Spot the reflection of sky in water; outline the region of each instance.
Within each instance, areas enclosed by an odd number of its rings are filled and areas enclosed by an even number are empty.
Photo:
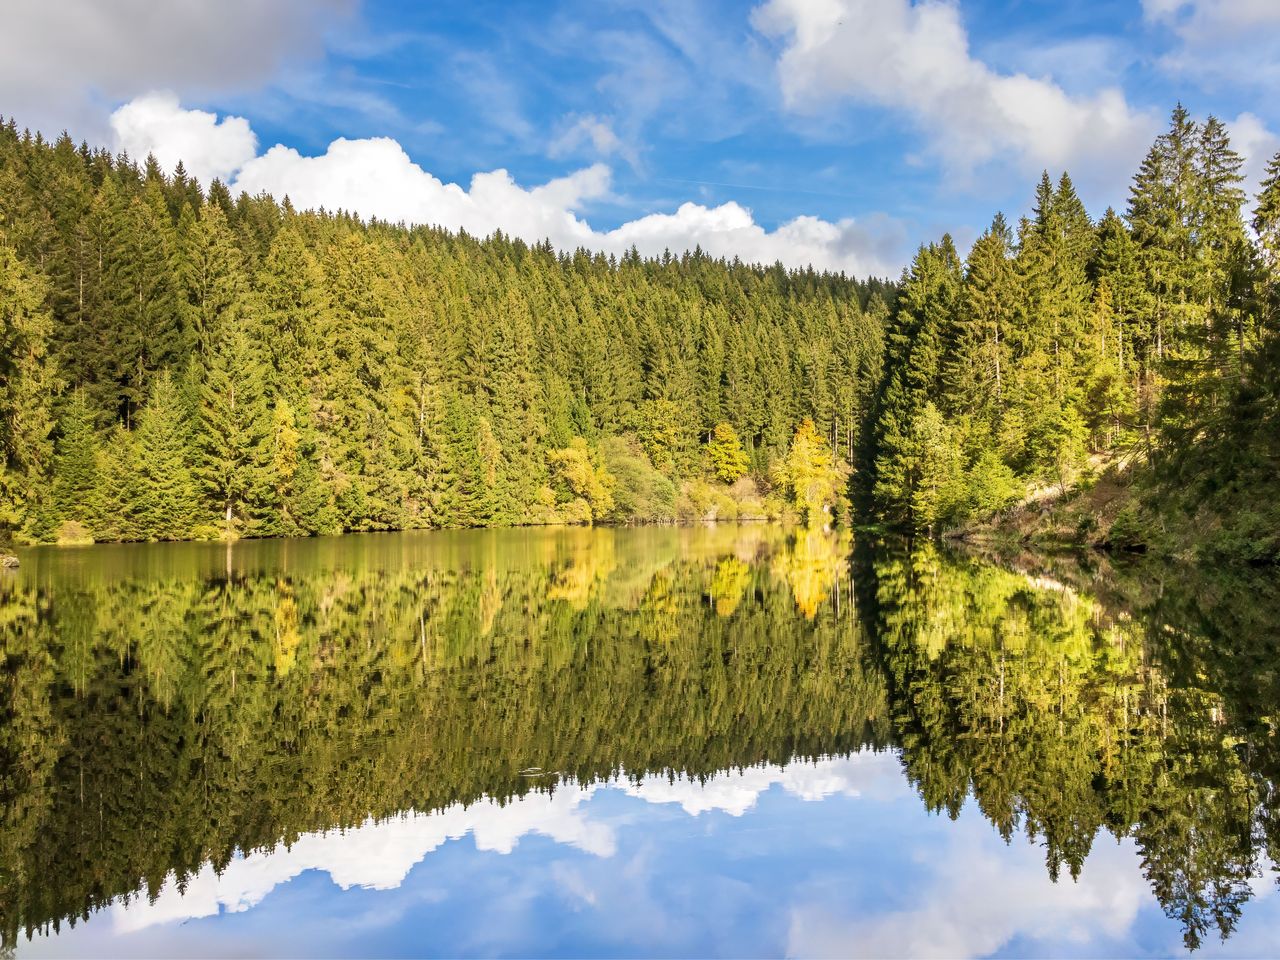
[[[1007,846],[971,803],[955,822],[926,813],[892,753],[863,755],[721,773],[702,783],[656,777],[527,794],[504,805],[486,801],[330,833],[302,835],[291,847],[235,859],[219,878],[208,866],[180,892],[171,879],[153,904],[144,897],[116,905],[61,935],[19,944],[18,956],[295,955],[789,955],[812,956],[1163,955],[1182,952],[1179,927],[1162,915],[1146,887],[1134,843],[1099,834],[1079,881],[1048,879],[1041,849],[1019,835]],[[1224,945],[1211,939],[1197,956],[1274,954],[1280,903],[1271,877],[1260,881],[1235,935]]]

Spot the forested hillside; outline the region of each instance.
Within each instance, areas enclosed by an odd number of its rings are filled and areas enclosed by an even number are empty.
[[[1055,183],[1046,174],[1038,187],[1034,212],[1014,227],[999,215],[962,261],[950,237],[921,248],[907,274],[886,334],[885,377],[874,400],[859,489],[864,503],[882,522],[919,531],[955,529],[1031,498],[1045,513],[1066,493],[1104,483],[1109,493],[1076,509],[1068,536],[1123,546],[1149,545],[1255,559],[1280,556],[1280,155],[1272,161],[1256,203],[1242,191],[1242,157],[1231,148],[1225,125],[1211,117],[1199,124],[1180,106],[1133,178],[1127,211],[1091,220],[1066,173]]]
[[[11,120],[0,132],[0,527],[25,541],[291,535],[344,531],[600,520],[658,520],[756,509],[771,483],[805,509],[800,486],[816,468],[831,488],[835,461],[851,458],[879,376],[883,322],[895,293],[892,284],[713,260],[697,252],[654,259],[559,253],[499,236],[486,239],[360,220],[342,213],[296,212],[285,198],[233,196],[216,180],[206,191],[179,167],[168,175],[158,165],[20,132]]]

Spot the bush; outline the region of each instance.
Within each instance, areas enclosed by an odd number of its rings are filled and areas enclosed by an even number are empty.
[[[694,480],[685,484],[677,504],[677,512],[680,519],[692,521],[732,521],[738,519],[738,505],[728,492],[727,488],[716,486],[701,480]]]
[[[56,544],[61,545],[89,545],[95,542],[94,538],[87,528],[77,521],[69,520],[60,524],[56,532]]]
[[[612,437],[601,442],[600,449],[605,468],[615,479],[613,494],[614,506],[607,519],[621,522],[634,521],[647,522],[670,521],[676,518],[676,490],[672,481],[655,469],[643,448],[633,437]]]

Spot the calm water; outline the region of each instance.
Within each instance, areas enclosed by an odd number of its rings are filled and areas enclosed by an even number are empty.
[[[762,526],[718,528],[431,533],[239,544],[130,546],[26,551],[21,569],[0,576],[0,801],[0,936],[16,956],[497,955],[1051,955],[1280,954],[1280,898],[1272,863],[1280,854],[1277,634],[1280,594],[1273,575],[1203,578],[1149,564],[1118,570],[1027,557],[1007,564]]]

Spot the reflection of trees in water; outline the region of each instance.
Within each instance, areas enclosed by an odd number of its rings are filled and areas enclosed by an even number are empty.
[[[333,563],[303,546],[291,562],[214,568],[174,561],[122,577],[103,570],[37,572],[35,589],[12,577],[0,580],[5,699],[0,724],[0,902],[7,942],[21,929],[75,918],[143,885],[154,896],[170,871],[188,878],[207,860],[223,867],[236,852],[290,842],[301,833],[491,796],[502,800],[540,786],[519,772],[534,765],[588,782],[626,770],[628,776],[670,771],[702,776],[727,768],[849,751],[888,741],[883,683],[865,670],[858,624],[831,604],[798,612],[790,578],[772,573],[768,558],[795,551],[786,532],[761,526],[661,533],[579,530],[475,537],[476,548],[410,557],[374,556]]]
[[[199,547],[108,552],[0,581],[0,684],[0,912],[7,944],[20,929],[78,917],[141,885],[154,895],[166,878],[321,829],[544,787],[519,773],[534,765],[588,781],[618,772],[681,771],[697,777],[730,767],[896,744],[926,805],[955,814],[970,794],[1006,838],[1021,830],[1044,844],[1050,873],[1078,873],[1099,831],[1136,838],[1153,891],[1195,944],[1210,930],[1231,931],[1265,845],[1276,855],[1275,595],[1246,584],[1188,585],[1183,575],[1112,576],[1077,588],[1051,572],[1032,575],[924,549],[858,551],[850,595],[848,540],[819,530],[788,532],[765,526],[695,530],[593,530],[345,540],[249,547],[245,561],[211,563]]]
[[[1278,704],[1274,668],[1263,674],[1266,696],[1231,662],[1236,655],[1275,664],[1272,625],[1280,599],[1274,586],[1235,597],[1217,612],[1230,615],[1223,624],[1202,605],[1184,570],[1152,590],[1153,566],[1111,576],[1108,590],[1129,600],[1126,606],[1104,606],[1091,593],[1043,575],[1014,572],[974,560],[944,556],[928,543],[909,552],[868,554],[860,567],[866,613],[874,608],[876,658],[888,672],[893,728],[903,747],[905,767],[927,805],[955,816],[969,793],[1007,839],[1018,829],[1045,845],[1049,873],[1056,878],[1062,868],[1077,876],[1099,831],[1135,838],[1152,890],[1167,913],[1182,924],[1187,945],[1195,948],[1209,931],[1228,936],[1251,893],[1248,880],[1261,874],[1267,849],[1275,860],[1275,721]],[[1271,610],[1248,625],[1238,623],[1237,609]]]

